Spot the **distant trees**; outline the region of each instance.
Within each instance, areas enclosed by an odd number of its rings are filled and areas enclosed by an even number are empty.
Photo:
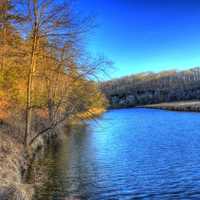
[[[178,101],[183,100],[200,99],[200,68],[199,67],[184,71],[176,71],[174,70],[170,71],[166,71],[158,73],[150,73],[152,72],[138,74],[121,78],[119,79],[108,81],[101,84],[102,91],[103,91],[109,100],[111,107],[126,107],[140,105],[158,103],[163,102]]]
[[[82,37],[92,26],[92,21],[88,18],[81,19],[80,17],[75,16],[72,8],[69,2],[65,1],[47,0],[24,0],[20,1],[14,0],[3,0],[3,4],[0,5],[0,40],[1,71],[0,84],[0,102],[3,100],[8,102],[10,114],[15,121],[20,120],[18,124],[23,123],[23,129],[20,130],[20,137],[26,148],[35,142],[39,136],[48,134],[55,130],[56,127],[68,119],[81,113],[91,112],[92,107],[102,109],[106,106],[106,101],[104,97],[101,93],[96,83],[90,80],[91,76],[95,76],[96,72],[109,64],[105,59],[90,59],[81,46],[81,41]]]

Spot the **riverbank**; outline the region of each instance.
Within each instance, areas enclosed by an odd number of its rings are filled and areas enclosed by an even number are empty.
[[[66,131],[66,127],[64,124],[57,127],[54,131],[40,137],[37,140],[33,145],[29,147],[28,152],[29,150],[28,156],[25,150],[23,144],[19,142],[14,138],[4,132],[3,129],[0,129],[0,200],[30,200],[34,199],[35,191],[35,185],[38,184],[35,177],[32,179],[28,178],[31,171],[35,171],[35,175],[38,179],[38,177],[43,178],[43,176],[40,172],[39,167],[37,172],[33,163],[40,159],[44,159],[46,150],[50,146],[54,144]]]
[[[200,101],[183,101],[179,102],[175,102],[163,103],[148,105],[141,106],[137,106],[137,108],[148,108],[161,109],[174,111],[178,111],[193,112],[200,112]]]
[[[22,175],[23,168],[26,168],[26,161],[23,156],[23,146],[15,141],[13,138],[1,132],[0,133],[0,199],[3,200],[29,200],[32,198],[33,190],[32,186],[28,184],[24,184],[23,178]]]
[[[24,152],[24,147],[20,139],[19,134],[22,134],[22,130],[17,130],[18,127],[22,126],[22,122],[18,122],[17,125],[13,123],[11,117],[4,115],[0,116],[0,200],[31,200],[34,194],[34,186],[35,182],[27,182],[24,178],[32,166],[31,162],[37,157],[44,156],[44,150],[46,149],[47,145],[51,145],[65,133],[67,132],[66,128],[71,125],[68,124],[79,123],[78,121],[90,119],[101,115],[106,109],[100,109],[95,108],[87,110],[88,112],[77,114],[74,118],[75,122],[73,119],[69,119],[67,125],[64,123],[56,127],[53,132],[43,135],[37,139],[37,141],[32,144],[30,148],[30,154],[27,158]],[[38,117],[38,122],[46,119],[41,119]]]

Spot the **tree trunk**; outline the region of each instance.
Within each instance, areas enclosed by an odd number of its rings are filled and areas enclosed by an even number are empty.
[[[34,18],[33,37],[32,46],[31,59],[30,66],[29,70],[27,88],[27,96],[26,115],[26,125],[24,139],[24,144],[26,149],[29,142],[29,138],[31,134],[31,130],[32,112],[32,99],[33,81],[33,77],[36,67],[36,63],[37,55],[36,55],[38,44],[39,37],[38,36],[38,11],[37,0],[33,0],[34,10]]]

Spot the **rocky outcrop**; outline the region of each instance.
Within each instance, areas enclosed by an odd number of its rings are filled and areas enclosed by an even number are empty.
[[[17,184],[16,186],[15,184],[13,185],[1,186],[0,189],[0,199],[3,200],[28,200],[32,199],[33,190],[32,186],[24,185],[23,184],[21,185]]]
[[[34,195],[34,188],[37,183],[33,180],[28,179],[30,172],[34,170],[34,163],[39,159],[43,159],[45,155],[45,151],[48,146],[53,144],[57,140],[58,136],[65,132],[65,125],[61,125],[57,127],[54,131],[50,132],[47,134],[42,135],[35,140],[33,144],[28,148],[28,154],[24,151],[24,147],[21,142],[18,141],[14,136],[15,134],[8,133],[8,131],[5,131],[10,125],[3,122],[0,128],[0,200],[31,200]],[[35,173],[36,176],[42,176],[39,174]]]
[[[27,184],[23,184],[23,179],[22,172],[27,166],[26,160],[24,159],[22,150],[23,150],[22,146],[19,144],[9,136],[6,135],[2,133],[0,133],[0,199],[3,200],[30,200],[32,196],[33,192],[33,188],[32,186]]]

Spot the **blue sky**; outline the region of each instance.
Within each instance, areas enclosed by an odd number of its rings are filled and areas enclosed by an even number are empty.
[[[110,76],[113,78],[135,73],[147,71],[158,71],[172,69],[185,69],[200,65],[200,1],[196,0],[145,0],[78,0],[78,4],[82,12],[96,14],[96,22],[98,26],[89,36],[87,42],[87,48],[93,55],[102,54],[111,59],[114,63],[115,67],[115,72]]]

